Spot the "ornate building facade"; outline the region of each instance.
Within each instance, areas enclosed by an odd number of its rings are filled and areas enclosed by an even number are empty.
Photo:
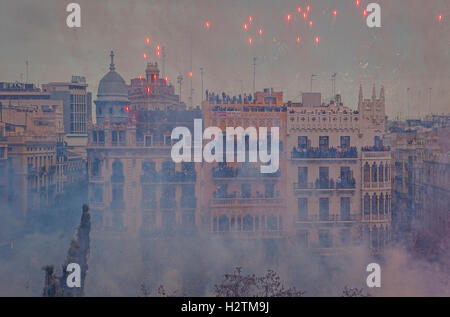
[[[172,140],[171,135],[173,128],[184,125],[192,130],[194,118],[201,118],[201,112],[197,110],[186,110],[185,105],[180,103],[173,103],[180,98],[174,94],[173,87],[159,77],[159,71],[154,64],[147,64],[146,77],[133,78],[129,87],[115,69],[112,53],[110,71],[101,81],[98,90],[98,98],[95,102],[97,106],[97,123],[90,128],[88,151],[89,195],[93,221],[103,234],[122,232],[132,236],[156,237],[160,235],[174,234],[180,230],[195,231],[197,203],[196,193],[198,192],[197,167],[192,163],[175,164],[171,157]]]
[[[371,99],[364,99],[361,86],[357,111],[342,105],[338,97],[327,105],[318,102],[316,105],[288,104],[287,137],[287,147],[291,151],[288,166],[288,188],[290,219],[294,225],[297,242],[305,247],[312,247],[328,253],[352,244],[369,243],[372,250],[378,251],[389,241],[391,212],[390,150],[382,144],[385,131],[385,101],[383,87],[377,99],[374,88]]]
[[[202,213],[204,221],[204,230],[215,235],[266,238],[286,238],[288,234],[289,220],[287,216],[286,195],[286,155],[284,148],[286,141],[286,108],[283,103],[283,94],[266,88],[263,92],[257,92],[254,99],[250,96],[230,97],[226,95],[207,94],[207,99],[203,104],[204,127],[218,127],[225,133],[227,127],[257,128],[266,126],[268,133],[273,126],[279,128],[280,150],[280,165],[277,172],[270,174],[262,174],[260,170],[260,163],[249,163],[247,158],[243,164],[236,161],[232,163],[204,163],[202,169]],[[248,157],[250,135],[246,135],[246,157]]]

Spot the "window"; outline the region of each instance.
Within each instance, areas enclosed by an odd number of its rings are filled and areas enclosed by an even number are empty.
[[[375,136],[374,139],[374,144],[376,148],[379,148],[383,146],[382,139],[381,140],[380,136]]]
[[[320,136],[319,139],[319,146],[320,150],[328,150],[329,146],[329,137],[327,136]]]
[[[112,131],[112,144],[113,146],[117,145],[118,139],[117,135],[117,131]]]
[[[218,230],[222,232],[227,231],[229,231],[229,220],[228,216],[224,215],[223,215],[219,217],[219,228]]]
[[[384,213],[385,206],[384,197],[383,193],[381,193],[379,200],[379,213],[382,214]]]
[[[160,206],[163,208],[175,208],[176,206],[176,202],[175,198],[176,192],[176,187],[171,185],[163,185],[162,190],[162,195],[160,201]]]
[[[101,164],[99,159],[95,158],[92,165],[92,176],[95,177],[101,176]]]
[[[378,172],[376,163],[373,163],[372,168],[372,182],[377,182],[378,180]]]
[[[379,170],[379,182],[382,182],[380,183],[384,182],[383,176],[384,174],[384,170],[383,163],[380,163]]]
[[[124,131],[119,131],[119,143],[122,147],[123,146],[126,144],[126,132]]]
[[[251,196],[251,185],[249,184],[242,184],[241,187],[241,192],[242,198],[250,198]]]
[[[308,186],[308,167],[298,167],[298,188],[307,188]]]
[[[98,136],[99,144],[100,144],[104,145],[105,141],[105,133],[104,131],[100,131],[98,132]]]
[[[298,220],[301,221],[307,221],[308,219],[308,199],[306,198],[299,198],[298,201]]]
[[[372,198],[372,214],[377,214],[378,212],[378,198],[376,194],[374,194]]]
[[[330,248],[332,245],[332,240],[331,235],[329,230],[319,230],[319,246],[323,248]]]
[[[161,213],[162,215],[162,225],[164,230],[167,231],[171,231],[175,229],[176,223],[176,216],[175,212],[168,211]]]
[[[275,184],[265,184],[265,197],[268,198],[273,198],[274,196],[274,188]]]
[[[112,201],[111,203],[112,207],[116,207],[122,203],[123,203],[123,186],[121,185],[113,185],[112,188]]]
[[[171,136],[165,136],[165,144],[166,146],[170,146],[172,145]]]
[[[93,131],[92,133],[93,133],[92,137],[93,135],[93,144],[97,144],[98,142],[97,131]]]
[[[341,166],[340,171],[340,175],[341,181],[345,183],[345,182],[348,183],[350,182],[352,178],[352,174],[350,168],[351,167],[345,166]]]
[[[389,213],[390,205],[390,199],[388,195],[386,195],[385,200],[385,213],[387,214]]]
[[[350,146],[350,136],[341,136],[340,139],[340,147],[343,148],[349,148]]]
[[[151,147],[152,145],[152,136],[148,135],[146,136],[145,137],[145,146],[147,147]]]
[[[253,231],[253,218],[249,215],[247,214],[243,219],[243,231]]]
[[[320,198],[319,201],[319,219],[322,221],[328,221],[329,219],[329,199],[327,198]]]
[[[144,208],[155,208],[156,206],[156,186],[154,185],[142,185],[142,204]]]
[[[277,219],[276,215],[272,214],[268,216],[267,221],[267,225],[269,230],[277,230]]]
[[[307,149],[308,147],[308,140],[307,136],[298,136],[298,148],[301,149]]]
[[[99,183],[94,183],[93,185],[93,189],[91,199],[94,202],[103,202],[103,185]]]
[[[330,184],[329,183],[329,167],[319,167],[319,188],[326,189],[328,189]]]
[[[123,169],[123,164],[118,160],[116,160],[112,165],[112,171],[111,182],[115,183],[122,182],[123,184],[124,180]]]
[[[368,215],[369,213],[370,215],[370,197],[368,193],[366,193],[364,197],[364,214]]]
[[[370,181],[370,167],[368,163],[366,162],[364,166],[364,183],[369,183]]]
[[[350,220],[350,198],[348,197],[341,197],[340,216],[342,218],[340,219],[345,221]]]

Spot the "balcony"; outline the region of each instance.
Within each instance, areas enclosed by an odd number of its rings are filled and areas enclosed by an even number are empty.
[[[235,168],[224,166],[226,167],[214,167],[211,169],[213,178],[235,178],[239,179],[258,178],[277,178],[281,176],[280,169],[275,173],[261,173],[260,169],[256,167],[245,167]]]
[[[299,223],[321,222],[349,222],[361,220],[361,216],[356,214],[346,215],[345,216],[338,214],[333,214],[331,215],[308,215],[299,219],[295,220]]]
[[[294,183],[294,190],[330,190],[337,189],[335,190],[348,189],[355,189],[356,187],[356,182],[354,178],[349,179],[339,180],[336,183],[332,180],[325,179],[323,180],[318,179],[313,183]]]
[[[390,152],[391,150],[390,146],[365,146],[367,147],[362,147],[361,150],[363,152]]]
[[[141,175],[141,183],[196,183],[196,173],[194,172],[189,173],[183,172],[177,172],[173,171],[167,172],[160,172],[153,171],[147,172]]]
[[[248,205],[252,206],[269,205],[278,205],[283,204],[284,200],[280,198],[262,198],[251,197],[247,198],[216,198],[212,199],[212,205]]]
[[[340,148],[322,148],[324,149],[316,148],[298,148],[294,147],[291,153],[291,159],[356,159],[358,156],[357,149],[356,147]]]

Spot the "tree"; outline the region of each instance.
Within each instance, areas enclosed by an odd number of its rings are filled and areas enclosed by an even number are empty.
[[[254,274],[246,275],[242,275],[242,269],[238,266],[232,274],[224,274],[224,279],[221,284],[215,285],[215,292],[217,297],[301,297],[305,292],[297,290],[295,287],[289,288],[285,288],[278,274],[272,270],[268,270],[264,276],[257,276]]]

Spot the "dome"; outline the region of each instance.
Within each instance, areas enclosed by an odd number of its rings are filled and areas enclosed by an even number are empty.
[[[98,96],[128,96],[128,88],[123,78],[115,71],[110,71],[102,78],[99,84],[98,89]]]
[[[111,58],[110,71],[100,80],[98,88],[98,98],[105,97],[123,97],[128,98],[128,88],[125,81],[120,74],[115,71],[115,67],[113,58],[115,53],[111,52]]]

